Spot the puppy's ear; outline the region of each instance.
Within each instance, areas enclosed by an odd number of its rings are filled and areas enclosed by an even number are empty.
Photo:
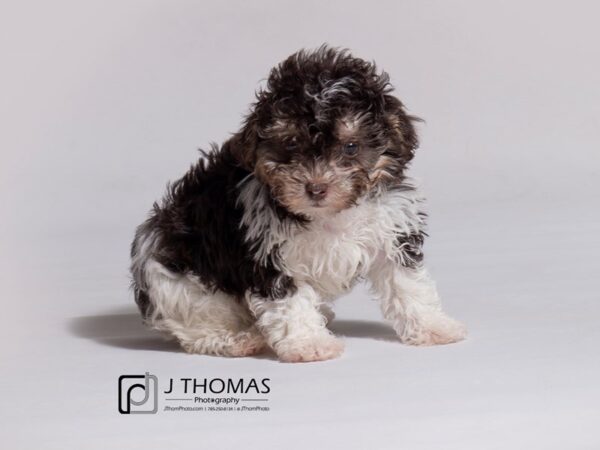
[[[255,114],[251,114],[246,120],[241,130],[232,136],[232,137],[227,144],[229,147],[232,154],[242,167],[253,172],[256,161],[258,141],[259,141],[259,131],[258,121]]]
[[[415,150],[417,149],[419,144],[417,134],[414,126],[414,122],[420,122],[421,119],[407,114],[401,101],[391,95],[385,95],[384,119],[388,130],[388,135],[390,139],[390,144],[388,149],[385,153],[398,161],[404,166],[413,158]]]

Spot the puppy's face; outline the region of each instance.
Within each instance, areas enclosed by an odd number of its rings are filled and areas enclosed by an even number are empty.
[[[292,56],[272,71],[266,90],[262,92],[239,138],[242,158],[260,180],[269,186],[273,197],[291,212],[309,217],[333,214],[355,205],[361,197],[401,182],[403,170],[412,157],[417,141],[410,117],[406,115],[399,100],[391,96],[387,75],[375,73],[375,67],[344,52],[323,48],[314,53],[300,53]]]
[[[325,125],[317,126],[314,119],[290,116],[276,118],[262,132],[263,138],[257,149],[255,172],[262,181],[270,186],[272,195],[290,211],[311,217],[321,214],[335,213],[352,206],[373,187],[378,177],[384,175],[383,171],[386,159],[383,155],[384,150],[374,136],[380,132],[376,127],[369,123],[362,112],[348,111]]]

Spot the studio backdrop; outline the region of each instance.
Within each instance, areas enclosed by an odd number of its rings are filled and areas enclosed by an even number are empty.
[[[0,7],[0,198],[0,277],[2,288],[0,446],[7,449],[155,448],[504,449],[600,449],[599,412],[600,397],[598,255],[600,248],[600,32],[597,25],[600,7],[593,1],[263,1],[3,1]],[[423,119],[413,123],[420,142],[406,171],[426,198],[427,227],[422,259],[437,287],[445,313],[467,326],[467,339],[449,345],[413,346],[402,343],[394,324],[384,318],[369,283],[359,283],[332,306],[336,316],[327,325],[345,349],[328,361],[287,363],[270,350],[239,358],[191,353],[144,324],[130,287],[130,248],[136,228],[165,193],[167,183],[179,179],[215,142],[218,147],[240,130],[272,68],[299,49],[315,50],[324,44],[350,52],[386,72],[407,114]]]

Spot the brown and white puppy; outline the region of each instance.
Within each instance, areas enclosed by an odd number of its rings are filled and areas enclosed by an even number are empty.
[[[230,356],[252,355],[269,345],[282,361],[312,361],[334,358],[342,352],[343,344],[325,326],[333,316],[329,304],[360,280],[367,280],[380,301],[384,317],[391,321],[402,343],[418,345],[444,344],[464,339],[465,328],[442,312],[435,286],[423,266],[422,248],[426,216],[421,209],[421,196],[404,174],[418,144],[412,118],[392,92],[386,72],[377,72],[374,65],[343,51],[324,46],[313,52],[299,51],[274,68],[240,131],[225,143],[200,159],[183,177],[170,186],[160,206],[156,203],[149,219],[138,228],[132,247],[132,275],[136,301],[147,324],[179,340],[185,351]]]

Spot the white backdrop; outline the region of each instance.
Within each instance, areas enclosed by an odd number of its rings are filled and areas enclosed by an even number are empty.
[[[564,449],[600,448],[598,362],[600,298],[598,288],[600,237],[600,55],[597,2],[489,1],[229,1],[1,2],[0,7],[0,199],[3,213],[0,222],[2,302],[0,413],[2,448],[216,448],[251,448]],[[409,110],[427,121],[420,128],[422,144],[412,169],[429,197],[431,239],[427,242],[427,258],[449,312],[469,324],[470,339],[454,346],[413,349],[397,343],[363,288],[338,302],[336,331],[346,336],[346,353],[339,361],[289,366],[268,358],[227,359],[185,355],[141,327],[128,286],[128,247],[135,228],[168,181],[179,177],[211,141],[223,142],[238,126],[256,89],[274,64],[301,47],[314,48],[325,42],[346,48],[386,69]],[[147,371],[162,377],[271,377],[270,413],[160,413],[154,416],[121,416],[116,409],[117,376]]]

